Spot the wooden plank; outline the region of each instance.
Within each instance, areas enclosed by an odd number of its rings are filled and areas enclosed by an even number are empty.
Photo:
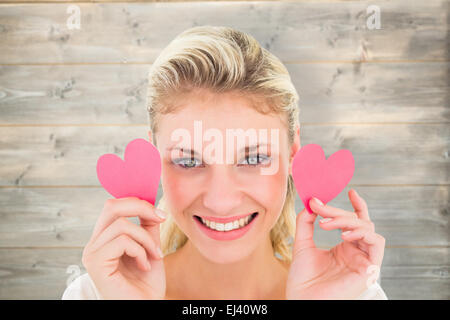
[[[84,0],[79,1],[75,0],[1,0],[0,3],[53,3],[90,3],[94,1],[94,0]],[[164,2],[173,2],[177,3],[182,2],[256,2],[251,0],[145,0],[146,3],[150,3],[155,2],[155,3]],[[125,3],[144,2],[141,0],[95,0],[95,3],[111,3],[120,2]],[[333,2],[344,2],[361,1],[359,0],[317,0],[314,2],[324,2],[328,3]],[[273,0],[258,0],[257,2],[273,2]],[[296,0],[296,2],[309,2],[312,0]],[[280,2],[287,1],[291,1],[289,0],[280,0]],[[432,1],[442,1],[440,0],[429,0]]]
[[[450,264],[449,255],[450,251],[449,247],[435,248],[426,247],[424,248],[390,248],[386,249],[381,270],[380,283],[388,298],[391,299],[450,299],[450,283],[449,270]]]
[[[300,122],[337,122],[354,123],[377,122],[382,123],[391,122],[450,122],[449,101],[450,83],[449,79],[450,71],[450,63],[381,63],[357,64],[318,64],[310,65],[296,64],[287,66],[293,82],[300,96]]]
[[[124,2],[126,3],[143,2],[142,0],[125,0],[127,1],[121,0],[83,0],[79,1],[75,0],[0,0],[0,3],[76,3],[92,3],[90,2],[105,3]],[[211,1],[218,2],[231,2],[236,1],[249,2],[252,0],[144,0],[149,3],[154,2],[207,2]],[[257,0],[261,2],[266,1],[274,1],[272,0]],[[333,1],[350,1],[348,0],[330,0]],[[319,1],[331,1],[329,0],[316,0]],[[299,1],[310,1],[308,0],[296,0]]]
[[[1,4],[7,3],[16,4],[21,4],[28,3],[32,4],[55,3],[70,3],[74,4],[81,3],[90,3],[94,2],[99,3],[133,3],[137,2],[154,3],[162,3],[160,2],[169,3],[174,3],[187,2],[187,3],[196,2],[255,2],[252,0],[144,0],[146,1],[138,0],[76,0],[0,0]],[[343,2],[358,1],[360,0],[316,0],[316,2]],[[257,2],[272,2],[275,0],[257,0]],[[312,0],[296,0],[296,2],[307,2]],[[278,0],[281,2],[291,0]],[[430,0],[435,1],[437,0]]]
[[[88,241],[105,200],[112,197],[101,188],[0,188],[0,221],[0,247],[83,247]],[[390,187],[358,186],[355,188],[367,202],[370,215],[376,226],[376,231],[386,238],[386,246],[449,246],[448,214],[449,210],[449,186],[432,186]],[[319,247],[329,247],[341,242],[340,230],[326,231],[319,227],[318,219],[316,219],[314,240]],[[351,187],[347,187],[338,197],[329,203],[329,205],[353,212],[347,193]],[[304,207],[297,195],[296,212],[300,212]],[[157,197],[157,204],[162,194],[161,185]],[[405,261],[401,255],[396,262]],[[137,218],[131,220],[137,222]]]
[[[79,268],[82,275],[86,271],[81,262],[82,248],[42,248],[40,249],[0,249],[0,299],[60,299],[66,286],[66,282],[73,273],[67,273],[68,267],[72,265]],[[448,286],[450,282],[448,276],[448,258],[446,262],[442,257],[448,256],[448,248],[409,248],[399,249],[386,249],[385,256],[381,272],[381,284],[389,299],[449,299]],[[405,267],[403,258],[412,263]],[[395,258],[402,254],[401,263]],[[406,272],[406,276],[396,276],[402,272]],[[417,270],[413,274],[407,270]],[[445,269],[447,273],[439,272]],[[391,277],[392,273],[396,277]]]
[[[95,62],[122,63],[137,62],[151,63],[168,43],[184,30],[197,25],[219,25],[230,26],[251,34],[266,48],[285,61],[386,60],[447,60],[449,44],[447,18],[448,0],[416,2],[411,6],[408,0],[380,2],[381,18],[381,29],[370,30],[367,26],[367,9],[372,1],[315,3],[305,2],[268,2],[250,3],[234,2],[125,3],[80,3],[81,17],[81,29],[69,30],[66,24],[69,16],[66,12],[68,5],[63,3],[2,5],[0,12],[1,30],[4,40],[0,45],[0,64],[43,63],[91,63]],[[184,19],[178,19],[181,13]]]
[[[381,285],[388,298],[392,300],[448,300],[450,297],[449,291],[450,285],[450,281],[446,279],[443,280],[439,279],[413,279],[391,279],[381,280]]]
[[[67,272],[69,265],[78,266],[81,274],[86,272],[81,262],[82,253],[82,249],[62,249],[4,249],[0,250],[0,295],[1,299],[61,299],[63,293],[66,287],[67,280],[72,274]]]
[[[288,64],[287,67],[300,96],[301,122],[344,122],[349,123],[382,122],[450,122],[448,102],[450,63],[386,63],[364,64],[331,63],[329,64]],[[68,65],[46,66],[0,66],[0,125],[19,124],[147,124],[146,95],[148,82],[147,75],[150,65]]]
[[[450,127],[446,124],[418,124],[414,125],[402,124],[394,124],[339,125],[325,124],[309,126],[304,124],[301,128],[301,144],[316,143],[321,145],[327,157],[341,149],[348,149],[352,151],[356,164],[356,170],[351,182],[353,184],[387,185],[392,184],[448,184],[449,162],[448,152],[450,143]],[[147,138],[148,127],[123,127],[91,127],[0,127],[0,185],[7,186],[47,186],[70,185],[74,186],[87,185],[93,186],[98,185],[96,174],[96,163],[99,156],[105,153],[115,153],[121,156],[127,143],[135,138]]]
[[[67,66],[0,66],[0,108],[2,115],[0,124],[22,123],[35,124],[45,123],[59,124],[76,123],[143,124],[147,122],[146,102],[147,76],[149,65],[90,65],[78,66],[71,65]]]

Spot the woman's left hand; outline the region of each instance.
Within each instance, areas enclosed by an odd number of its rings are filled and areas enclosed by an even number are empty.
[[[384,254],[385,240],[381,235],[375,233],[375,228],[369,217],[366,201],[352,189],[348,194],[355,212],[351,212],[325,205],[320,205],[311,200],[310,207],[315,214],[311,214],[305,209],[298,214],[295,240],[294,244],[292,261],[289,272],[286,290],[286,299],[355,299],[369,287],[378,276]],[[342,229],[342,242],[329,250],[317,248],[313,240],[314,222],[317,214],[326,219],[319,221],[320,226],[326,230]]]

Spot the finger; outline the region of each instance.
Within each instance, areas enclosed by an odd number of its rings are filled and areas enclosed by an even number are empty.
[[[332,218],[340,216],[345,216],[349,217],[358,218],[358,217],[355,212],[352,212],[330,206],[326,204],[320,204],[315,201],[316,198],[313,197],[310,201],[309,203],[311,208],[313,212],[321,216],[326,217],[330,217]]]
[[[117,219],[102,232],[91,245],[90,250],[94,252],[102,247],[107,243],[111,241],[122,234],[125,234],[137,242],[148,251],[149,255],[156,259],[161,259],[157,246],[148,232],[141,227],[135,224],[123,217]]]
[[[128,198],[114,199],[108,199],[105,203],[103,210],[94,228],[92,238],[96,238],[106,227],[119,217],[131,217],[138,216],[143,226],[152,226],[160,223],[166,219],[157,216],[154,206],[148,202],[134,197],[126,197]]]
[[[370,261],[374,264],[381,266],[382,261],[384,253],[385,243],[385,239],[380,235],[367,229],[368,228],[361,227],[348,232],[342,234],[342,239],[346,241],[352,241],[359,240],[363,242],[368,245],[368,252]]]
[[[296,230],[294,244],[294,249],[293,247],[294,252],[298,252],[305,248],[310,248],[315,246],[313,238],[314,230],[314,223],[317,216],[316,214],[310,214],[305,208],[297,215],[296,220]]]
[[[341,229],[352,230],[358,228],[364,227],[373,232],[374,232],[374,225],[371,221],[367,221],[355,218],[346,217],[344,216],[334,218],[327,218],[319,220],[319,224],[323,229],[328,230]]]
[[[161,248],[161,244],[160,233],[161,224],[159,224],[159,225],[151,227],[145,227],[144,225],[143,229],[147,231],[150,235],[157,247]]]
[[[110,273],[116,270],[118,261],[124,254],[136,259],[138,265],[142,270],[147,271],[151,270],[151,266],[147,258],[147,255],[145,249],[130,237],[124,234],[122,234],[114,239],[98,250],[96,255],[96,259],[101,262],[110,261],[115,262],[109,266],[108,266],[111,272]]]
[[[351,203],[355,211],[359,218],[366,221],[370,221],[367,204],[365,200],[353,189],[351,189],[348,194]]]

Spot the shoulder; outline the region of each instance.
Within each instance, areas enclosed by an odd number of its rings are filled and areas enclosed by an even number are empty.
[[[388,299],[385,293],[381,287],[378,283],[379,282],[376,282],[373,284],[356,299],[359,300],[388,300]]]
[[[100,294],[94,284],[88,273],[86,273],[76,278],[73,282],[72,281],[69,285],[65,290],[62,296],[61,300],[98,300],[102,299]]]

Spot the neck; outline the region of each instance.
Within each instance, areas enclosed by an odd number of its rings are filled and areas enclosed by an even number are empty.
[[[269,236],[255,251],[244,259],[228,264],[215,263],[205,258],[189,240],[183,246],[174,253],[174,268],[174,285],[178,288],[176,295],[187,299],[283,299],[287,272],[281,261],[274,256]]]

